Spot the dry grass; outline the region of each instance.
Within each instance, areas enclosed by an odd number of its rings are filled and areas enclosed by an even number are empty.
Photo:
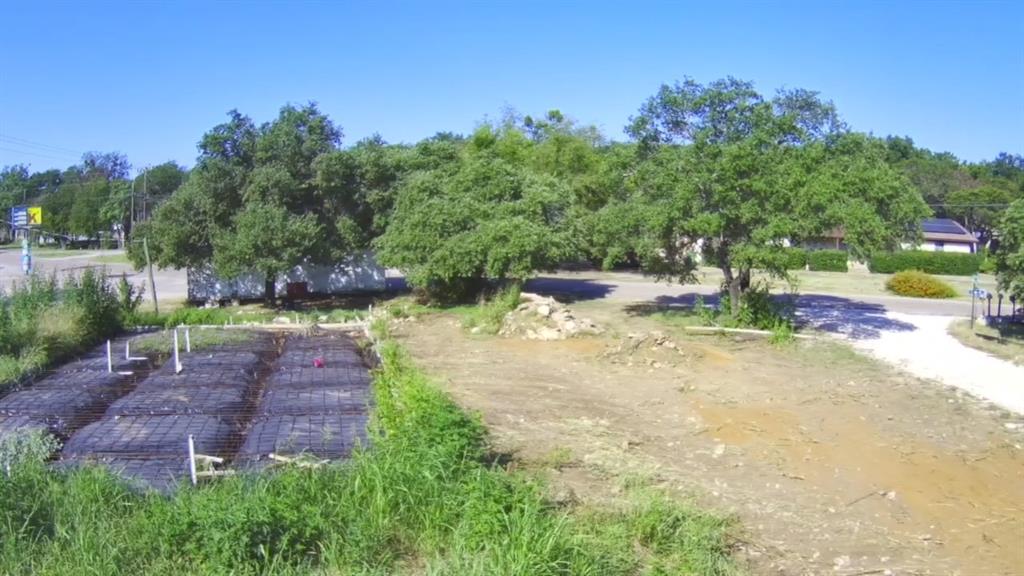
[[[1018,325],[1006,325],[999,328],[983,325],[976,321],[973,331],[968,320],[959,320],[952,323],[948,330],[949,334],[965,345],[990,354],[1018,365],[1024,365],[1024,326]]]

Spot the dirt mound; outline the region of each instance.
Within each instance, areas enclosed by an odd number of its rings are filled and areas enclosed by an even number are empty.
[[[656,330],[648,332],[629,333],[616,344],[609,346],[601,356],[616,364],[624,364],[628,366],[639,365],[646,365],[656,369],[665,366],[675,366],[688,361],[700,355],[691,350],[685,350],[681,345],[661,331]]]
[[[562,340],[584,334],[599,334],[604,331],[590,320],[576,317],[571,309],[552,298],[530,293],[521,293],[521,305],[505,316],[499,334],[503,336],[519,336],[525,339],[538,340]]]

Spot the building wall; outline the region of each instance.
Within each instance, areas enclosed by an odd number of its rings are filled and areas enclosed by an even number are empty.
[[[338,295],[365,292],[378,292],[386,289],[385,271],[376,261],[372,254],[367,254],[354,256],[333,266],[313,265],[300,265],[275,280],[276,291],[279,296],[285,296],[288,282],[306,282],[309,294]],[[221,278],[213,272],[212,267],[207,266],[202,268],[191,268],[187,269],[188,299],[193,302],[201,302],[238,299],[242,300],[263,298],[264,294],[265,274],[252,271],[234,279]]]
[[[973,253],[972,244],[968,243],[945,241],[943,243],[941,251],[959,253]],[[904,244],[902,247],[909,250],[914,249],[926,251],[940,251],[936,243],[932,241],[924,241],[916,248],[910,244]]]

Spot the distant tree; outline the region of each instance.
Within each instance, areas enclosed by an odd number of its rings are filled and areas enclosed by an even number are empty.
[[[216,271],[229,277],[236,277],[247,272],[258,271],[265,275],[265,294],[268,301],[276,298],[275,285],[277,277],[307,260],[316,248],[318,241],[319,227],[314,214],[296,215],[284,208],[270,204],[252,203],[234,218],[232,227],[222,229],[213,239],[213,263]]]
[[[101,178],[108,181],[123,180],[128,178],[131,165],[128,161],[126,156],[118,152],[105,153],[95,152],[86,152],[82,158],[82,171],[87,179]]]
[[[1002,216],[998,226],[999,245],[994,254],[996,267],[996,272],[999,289],[1015,296],[1019,305],[1024,301],[1024,198],[1012,203]]]
[[[968,229],[979,234],[979,240],[982,245],[988,245],[992,237],[993,231],[1006,208],[1014,199],[1012,192],[1006,189],[991,185],[984,185],[977,188],[963,189],[950,193],[946,200],[946,213],[965,225]]]
[[[575,252],[568,219],[569,196],[565,186],[553,177],[538,174],[528,168],[529,140],[518,130],[497,131],[486,125],[477,131],[457,161],[412,174],[401,183],[395,210],[386,232],[377,240],[378,256],[383,264],[402,269],[411,285],[424,290],[435,300],[462,300],[478,294],[489,282],[522,281],[540,270],[553,267]]]
[[[846,132],[831,103],[820,101],[812,91],[786,91],[767,101],[748,83],[729,78],[702,85],[691,80],[663,88],[643,105],[626,130],[638,141],[645,156],[628,186],[632,191],[624,201],[605,206],[603,231],[611,261],[635,250],[647,272],[666,278],[690,278],[695,268],[694,252],[701,252],[704,261],[722,269],[734,316],[750,283],[751,270],[757,268],[778,276],[785,276],[784,247],[841,226],[856,257],[913,236],[921,218],[929,212],[913,189],[885,163],[885,146]]]
[[[157,209],[152,220],[137,226],[129,256],[139,265],[143,258],[138,241],[148,237],[152,256],[158,265],[176,267],[213,265],[219,273],[232,277],[251,270],[267,273],[267,299],[274,299],[273,282],[276,275],[302,262],[330,264],[364,246],[370,239],[353,234],[348,223],[354,214],[372,223],[373,215],[365,217],[365,198],[347,188],[349,181],[339,175],[339,182],[324,173],[339,145],[343,133],[314,105],[283,107],[275,119],[258,127],[247,117],[233,110],[228,121],[213,128],[200,140],[198,162],[183,185]]]

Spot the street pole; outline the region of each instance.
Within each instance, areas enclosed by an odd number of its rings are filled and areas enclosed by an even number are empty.
[[[143,237],[143,243],[144,253],[148,270],[148,274],[151,290],[153,301],[154,313],[158,315],[159,311],[157,299],[157,295],[155,285],[152,264],[148,247],[148,239]]]
[[[973,283],[971,293],[972,298],[971,303],[971,312],[970,327],[973,332],[975,321],[975,302],[977,294],[978,284],[978,277],[976,273],[973,278]]]

